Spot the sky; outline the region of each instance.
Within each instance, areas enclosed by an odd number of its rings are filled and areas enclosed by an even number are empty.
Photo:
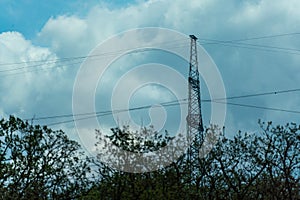
[[[38,0],[0,0],[0,113],[2,117],[13,115],[26,119],[71,114],[73,90],[78,74],[86,56],[99,45],[115,35],[128,30],[138,28],[154,27],[172,30],[186,35],[186,43],[174,43],[175,47],[189,47],[188,34],[194,34],[199,38],[198,43],[217,66],[223,81],[227,97],[295,89],[300,88],[300,51],[300,12],[299,14],[300,2],[296,0],[287,1],[273,0],[229,0],[225,2],[218,0],[174,0],[100,1],[92,0],[62,1],[54,0],[46,3]],[[299,114],[284,111],[300,111],[300,91],[293,91],[270,95],[229,100],[227,106],[225,125],[227,134],[232,136],[239,130],[253,132],[259,130],[258,119],[283,124],[290,122],[299,122]],[[122,77],[128,71],[139,65],[153,62],[168,65],[186,78],[188,67],[182,68],[188,62],[162,51],[140,52],[125,56],[114,62],[103,83],[99,82],[95,99],[100,103],[95,105],[97,111],[111,110],[110,101],[112,88]],[[129,107],[134,107],[171,101],[177,96],[166,88],[154,84],[142,85],[133,93],[129,102]],[[157,116],[167,116],[166,124],[163,128],[172,130],[171,124],[177,121],[178,108],[161,108]],[[155,109],[132,112],[133,120],[137,125],[147,125],[151,123],[148,112],[156,112]],[[55,129],[63,129],[73,138],[78,138],[72,122],[50,126]],[[203,102],[202,107],[203,121],[206,126],[210,123],[211,104]],[[33,123],[48,124],[70,120],[72,118],[54,118],[46,120],[36,119]],[[211,99],[207,87],[202,79],[201,86],[201,99]],[[160,73],[150,71],[149,74],[136,74],[140,77],[156,76]],[[103,117],[106,127],[111,126],[109,116]],[[116,116],[117,122],[122,125],[130,123]],[[85,132],[94,131],[95,127],[87,126]],[[261,108],[239,106],[241,104],[253,105]],[[262,109],[261,107],[274,108],[279,110]],[[166,79],[171,81],[172,77],[166,75]],[[131,82],[140,80],[132,77]],[[124,102],[121,95],[118,102]],[[201,59],[199,65],[201,69]]]

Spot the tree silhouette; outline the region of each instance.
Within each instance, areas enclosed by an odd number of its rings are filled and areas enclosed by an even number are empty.
[[[110,129],[113,133],[107,136],[97,130],[97,141],[98,157],[92,160],[85,156],[78,143],[69,139],[62,130],[54,131],[48,128],[30,124],[12,116],[8,120],[0,119],[0,199],[158,199],[250,199],[300,199],[300,126],[292,123],[281,126],[273,126],[271,122],[259,122],[261,130],[252,134],[239,132],[230,138],[220,134],[220,129],[216,126],[206,127],[204,134],[207,139],[203,149],[201,144],[191,144],[204,151],[212,150],[204,157],[194,155],[192,160],[196,160],[193,167],[193,174],[191,178],[189,168],[190,164],[185,155],[178,156],[184,143],[184,137],[180,134],[176,137],[170,136],[168,132],[156,132],[154,127],[142,128],[138,131],[132,131],[128,126]],[[169,156],[156,157],[151,155],[158,150],[172,145],[174,146],[168,149]],[[130,167],[135,172],[143,172],[143,169],[157,169],[149,172],[139,173],[132,173],[121,170]],[[150,155],[145,157],[136,157],[131,153]],[[91,174],[91,162],[96,173]],[[112,165],[103,162],[103,158],[111,163]],[[92,183],[91,178],[92,174],[96,177]],[[220,136],[217,143],[209,142],[214,141]],[[116,148],[123,150],[121,154]],[[163,161],[169,165],[162,165]]]
[[[71,199],[81,195],[88,187],[89,182],[87,175],[90,170],[88,163],[88,159],[84,157],[84,153],[77,142],[71,140],[65,135],[63,131],[54,131],[46,127],[42,127],[38,125],[32,125],[12,116],[7,120],[4,119],[0,120],[0,199]]]
[[[300,199],[299,181],[300,173],[300,127],[294,124],[288,124],[285,126],[277,126],[273,127],[271,122],[265,123],[260,122],[261,132],[251,134],[239,132],[232,137],[226,137],[222,134],[219,141],[214,146],[206,157],[194,157],[199,161],[193,174],[192,179],[189,179],[188,163],[184,156],[173,162],[168,166],[153,172],[136,174],[123,172],[98,162],[100,180],[91,191],[88,197],[92,194],[101,199],[238,199]],[[141,152],[155,150],[172,141],[172,137],[155,132],[153,129],[142,129],[144,131],[154,135],[153,140],[147,140],[138,144],[138,138],[134,138],[135,132],[130,131],[129,126],[122,129],[118,128],[112,130],[112,135],[107,137],[111,140],[113,144],[126,150],[134,152]],[[217,133],[221,130],[216,126],[206,127],[205,134],[207,137],[211,133]],[[196,146],[200,148],[202,144],[191,144]],[[116,156],[110,155],[112,159],[116,159]],[[98,156],[104,156],[104,153]],[[217,139],[212,137],[213,140]],[[207,146],[208,149],[212,148]]]

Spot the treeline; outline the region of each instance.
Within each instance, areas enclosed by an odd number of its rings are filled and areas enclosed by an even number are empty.
[[[110,152],[100,151],[98,158],[88,158],[78,143],[69,139],[63,131],[54,131],[46,127],[31,124],[11,116],[8,120],[2,119],[0,123],[0,199],[291,199],[300,199],[300,126],[292,123],[284,126],[273,126],[271,122],[266,123],[258,122],[262,130],[254,134],[250,134],[239,132],[231,139],[222,134],[218,142],[207,156],[203,158],[194,155],[191,162],[196,164],[191,177],[190,168],[191,164],[184,155],[166,167],[148,173],[130,173],[119,171],[115,168],[101,163],[101,157],[109,155],[112,161],[117,158],[119,163],[126,164],[113,148],[108,148],[102,142],[101,134],[97,130],[97,148],[103,148]],[[142,129],[140,133],[130,131],[130,127],[112,128],[112,134],[106,137],[111,143],[128,152],[142,153],[154,151],[175,141],[168,133],[158,133],[151,127]],[[212,126],[205,129],[205,134],[221,131],[216,127]],[[143,167],[134,164],[132,167]]]

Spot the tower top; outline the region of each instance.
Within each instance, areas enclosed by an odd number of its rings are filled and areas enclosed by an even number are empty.
[[[194,35],[189,35],[191,39],[197,40],[198,38]]]

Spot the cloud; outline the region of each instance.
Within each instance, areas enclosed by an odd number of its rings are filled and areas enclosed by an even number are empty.
[[[5,32],[1,34],[0,33],[0,38],[2,50],[3,53],[1,59],[4,63],[4,61],[9,62],[28,62],[33,61],[39,59],[47,60],[48,58],[53,59],[55,59],[55,55],[51,54],[51,53],[47,48],[43,48],[35,46],[32,45],[32,43],[24,38],[21,33],[15,32]]]
[[[197,26],[201,26],[201,22],[209,23],[215,20],[198,20],[212,13],[206,11],[207,9],[211,12],[216,1],[191,1],[191,3],[187,3],[181,0],[178,1],[140,1],[135,4],[130,4],[124,7],[109,8],[104,4],[94,6],[85,16],[67,15],[56,16],[49,19],[38,35],[38,41],[45,45],[49,46],[60,55],[61,53],[65,54],[69,52],[73,55],[79,51],[86,54],[91,50],[99,43],[113,35],[132,28],[155,27],[162,27],[176,29],[174,30],[185,32],[189,31]],[[206,29],[212,27],[205,24]]]
[[[289,1],[289,2],[278,1],[264,0],[255,2],[251,1],[246,1],[244,5],[241,9],[234,13],[234,14],[231,18],[232,23],[244,28],[249,27],[246,29],[251,30],[251,28],[261,24],[268,24],[268,26],[260,27],[267,31],[282,31],[284,28],[297,30],[297,26],[293,23],[298,22],[300,15],[297,8],[300,6],[300,2],[296,0]]]
[[[190,1],[178,0],[174,1],[166,0],[164,1],[142,1],[119,7],[108,7],[104,4],[94,6],[85,14],[70,13],[51,17],[46,23],[34,39],[34,44],[25,38],[19,33],[4,33],[0,34],[1,62],[26,62],[32,60],[52,60],[52,59],[87,55],[97,44],[118,33],[132,28],[154,26],[169,28],[188,34],[196,34],[199,38],[199,42],[203,44],[204,38],[228,40],[292,32],[297,32],[300,18],[298,10],[300,2],[296,0],[287,2],[283,1],[260,0],[254,1],[242,1],[230,0],[225,3],[217,0]],[[224,80],[228,96],[256,93],[267,91],[296,88],[299,84],[299,55],[292,54],[275,48],[277,53],[260,49],[239,48],[217,44],[218,45],[203,45],[218,66]],[[16,113],[24,110],[29,114],[40,112],[46,114],[67,111],[71,111],[70,100],[77,67],[61,66],[49,71],[25,74],[22,78],[14,79],[8,77],[2,78],[1,93],[5,96],[1,100],[4,112]],[[229,107],[228,120],[233,127],[236,123],[236,129],[248,128],[250,122],[251,130],[258,118],[279,119],[278,121],[286,121],[296,117],[282,112],[273,115],[271,111],[247,109],[239,107]],[[242,100],[236,102],[248,103],[271,107],[280,107],[284,103],[287,109],[295,109],[300,98],[296,93],[292,93],[286,98],[279,98],[275,95],[269,98]],[[299,49],[300,43],[299,36],[288,36],[244,42],[256,45],[266,45]],[[122,76],[117,74],[107,81]],[[204,116],[205,122],[208,123],[210,117]]]
[[[52,92],[59,92],[63,81],[62,77],[65,70],[63,66],[61,66],[54,62],[57,58],[56,54],[52,52],[47,48],[43,48],[32,44],[31,41],[25,39],[20,32],[5,32],[0,35],[1,68],[0,79],[1,84],[0,88],[1,96],[1,108],[4,113],[20,115],[28,117],[28,115],[33,115],[43,110],[48,110],[47,103],[51,104],[51,99],[49,98],[56,96]],[[39,107],[37,106],[42,104],[45,104],[43,106]],[[52,101],[55,102],[55,97]]]
[[[71,51],[73,56],[80,55],[84,52],[82,49],[86,49],[88,43],[88,36],[87,23],[86,21],[75,16],[59,16],[56,18],[51,17],[47,22],[38,35],[42,44],[45,44],[51,48],[55,52],[61,56],[71,56],[67,53]]]

